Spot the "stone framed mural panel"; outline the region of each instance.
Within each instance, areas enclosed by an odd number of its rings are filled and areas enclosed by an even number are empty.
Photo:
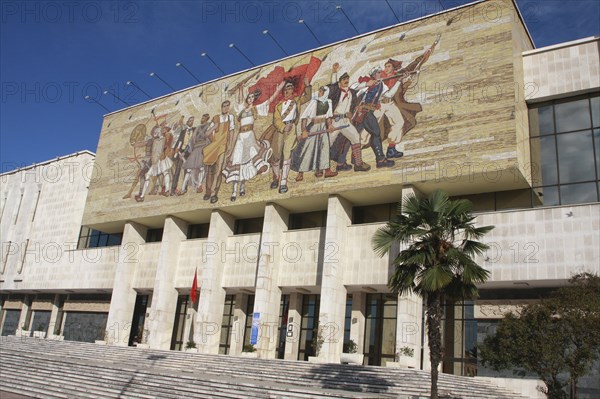
[[[369,34],[278,61],[134,106],[105,116],[83,221],[85,225],[236,205],[402,184],[435,184],[438,180],[467,181],[491,171],[509,176],[497,184],[501,190],[523,185],[520,165],[529,161],[518,158],[519,126],[515,119],[515,109],[526,104],[514,82],[521,82],[515,75],[514,32],[524,29],[512,2],[500,2],[502,11],[491,20],[486,12],[489,2],[478,3]]]

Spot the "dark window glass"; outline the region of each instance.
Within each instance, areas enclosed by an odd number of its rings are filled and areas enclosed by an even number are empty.
[[[495,210],[495,193],[484,193],[484,194],[462,195],[464,196],[449,197],[453,200],[464,199],[470,201],[472,204],[472,210],[476,212],[491,211]]]
[[[303,229],[308,228],[324,227],[326,224],[327,215],[327,211],[317,211],[313,212],[308,212],[304,213],[290,214],[289,223],[289,230]]]
[[[592,183],[582,183],[582,184],[560,185],[560,196],[562,204],[570,204],[587,203],[594,202],[598,201],[596,184]]]
[[[344,333],[343,352],[349,353],[349,348],[350,336],[352,320],[352,295],[347,295],[345,314]],[[356,342],[353,343],[356,345]]]
[[[185,325],[186,321],[187,311],[189,303],[189,295],[179,295],[177,301],[175,317],[173,326],[170,350],[182,350],[188,342],[184,336]]]
[[[318,335],[318,320],[320,305],[320,295],[303,295],[302,310],[302,316],[298,356],[298,360],[308,361],[308,356],[316,356],[313,341]]]
[[[89,243],[89,247],[93,248],[99,246],[100,232],[96,230],[92,230],[90,237]]]
[[[104,340],[107,325],[108,313],[84,312],[67,312],[64,327],[63,333],[65,341],[93,342],[96,340]]]
[[[558,186],[550,186],[548,187],[540,187],[534,188],[534,206],[552,206],[559,205]]]
[[[380,222],[386,222],[390,220],[392,216],[396,215],[397,203],[388,203],[386,204],[381,204],[375,205],[354,207],[352,214],[352,224],[360,224]]]
[[[591,128],[591,120],[589,110],[589,103],[588,99],[581,99],[583,100],[571,101],[554,105],[555,110],[556,130],[557,133]]]
[[[539,146],[541,154],[541,160],[532,160],[533,162],[537,162],[537,166],[541,164],[541,183],[545,185],[558,183],[555,137],[553,136],[542,137],[532,140],[535,142],[539,140]]]
[[[230,351],[231,340],[230,339],[233,320],[233,315],[235,307],[235,295],[226,295],[225,300],[223,311],[223,318],[222,322],[220,339],[219,352],[221,354],[228,354]]]
[[[553,106],[544,106],[546,107],[541,107],[537,109],[538,113],[539,123],[539,134],[542,135],[550,134],[554,133],[554,125]]]
[[[597,179],[599,179],[600,181],[600,129],[596,129],[593,131],[594,139],[595,157],[596,163],[596,167]]]
[[[122,233],[115,233],[111,234],[102,232],[97,230],[82,226],[79,237],[77,249],[91,248],[111,246],[116,245],[120,245],[122,241]]]
[[[150,243],[153,242],[161,242],[162,240],[163,232],[163,228],[159,228],[155,229],[148,229],[146,238],[146,242]]]
[[[591,131],[573,133],[557,135],[557,145],[559,158],[560,184],[595,180],[594,159],[592,138]]]
[[[98,246],[100,247],[104,247],[108,245],[108,235],[104,234],[102,235],[100,235],[98,241]]]
[[[547,105],[530,110],[530,119],[532,178],[534,187],[531,198],[534,206],[551,206],[563,204],[572,204],[598,201],[599,194],[597,188],[600,177],[600,121],[600,98],[597,94],[580,96],[573,99],[554,101]],[[591,125],[597,129],[590,130]],[[539,133],[544,137],[536,137]]]
[[[264,218],[260,217],[258,218],[240,219],[236,221],[235,225],[234,234],[243,234],[258,233],[262,232]]]
[[[255,295],[248,295],[247,301],[246,312],[245,311],[246,321],[244,331],[244,340],[243,342],[244,346],[250,345],[251,334],[253,317],[253,312],[255,299]]]
[[[597,96],[590,99],[591,107],[592,119],[593,127],[600,127],[600,96]]]
[[[107,245],[109,246],[120,245],[122,241],[122,233],[117,233],[119,234],[112,234],[108,235]]]
[[[509,209],[527,208],[531,207],[531,202],[530,191],[528,188],[523,190],[514,190],[496,193],[496,210]]]
[[[21,310],[6,309],[4,312],[4,319],[2,331],[2,336],[14,335],[18,327],[21,311]]]
[[[288,321],[289,311],[290,295],[282,295],[280,300],[279,319],[279,325],[278,338],[276,350],[276,359],[284,359],[285,355],[286,335]]]
[[[210,225],[207,223],[203,224],[195,224],[189,225],[188,229],[187,238],[190,239],[202,238],[206,238],[208,237],[209,229]]]

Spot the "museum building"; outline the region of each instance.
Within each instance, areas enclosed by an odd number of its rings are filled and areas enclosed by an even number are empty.
[[[398,201],[405,195],[427,196],[437,189],[473,201],[477,224],[496,226],[485,238],[491,249],[476,261],[491,272],[477,300],[446,304],[443,326],[444,354],[442,371],[453,374],[499,376],[478,363],[476,345],[489,335],[506,312],[546,296],[579,271],[600,273],[600,37],[593,37],[536,49],[515,3],[480,1],[299,54],[105,115],[96,154],[85,151],[0,174],[1,257],[0,262],[1,336],[34,334],[47,338],[181,350],[192,340],[200,353],[239,355],[253,343],[259,357],[339,363],[350,345],[364,356],[364,364],[384,365],[407,352],[406,367],[429,368],[422,300],[416,295],[397,296],[387,286],[395,255],[379,257],[372,250],[371,237],[397,210]],[[590,393],[600,389],[596,382],[587,385]],[[195,274],[198,290],[190,298]]]

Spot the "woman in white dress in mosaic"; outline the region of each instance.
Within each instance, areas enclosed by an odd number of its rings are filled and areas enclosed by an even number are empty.
[[[235,107],[239,124],[239,130],[235,138],[235,143],[226,165],[223,171],[226,183],[233,183],[231,201],[236,201],[238,194],[238,185],[239,187],[239,195],[243,197],[246,193],[245,188],[245,183],[260,174],[268,173],[269,165],[268,161],[272,153],[269,142],[265,140],[257,142],[254,131],[254,124],[256,119],[260,116],[267,116],[269,111],[269,105],[276,95],[276,91],[273,97],[258,105],[253,104],[260,94],[260,92],[251,93],[247,95],[243,104],[239,104]]]

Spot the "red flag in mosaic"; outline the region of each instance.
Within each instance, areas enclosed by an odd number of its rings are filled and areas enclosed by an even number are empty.
[[[321,60],[311,55],[310,62],[290,68],[287,72],[282,66],[277,66],[265,77],[258,80],[255,85],[251,86],[248,91],[250,94],[260,89],[260,96],[256,99],[255,104],[261,104],[270,98],[280,83],[285,81],[294,83],[294,96],[302,95],[305,89],[304,84],[305,77],[310,82],[313,77],[321,65]],[[280,92],[275,99],[271,103],[268,112],[273,113],[278,102],[283,99],[283,93]]]

